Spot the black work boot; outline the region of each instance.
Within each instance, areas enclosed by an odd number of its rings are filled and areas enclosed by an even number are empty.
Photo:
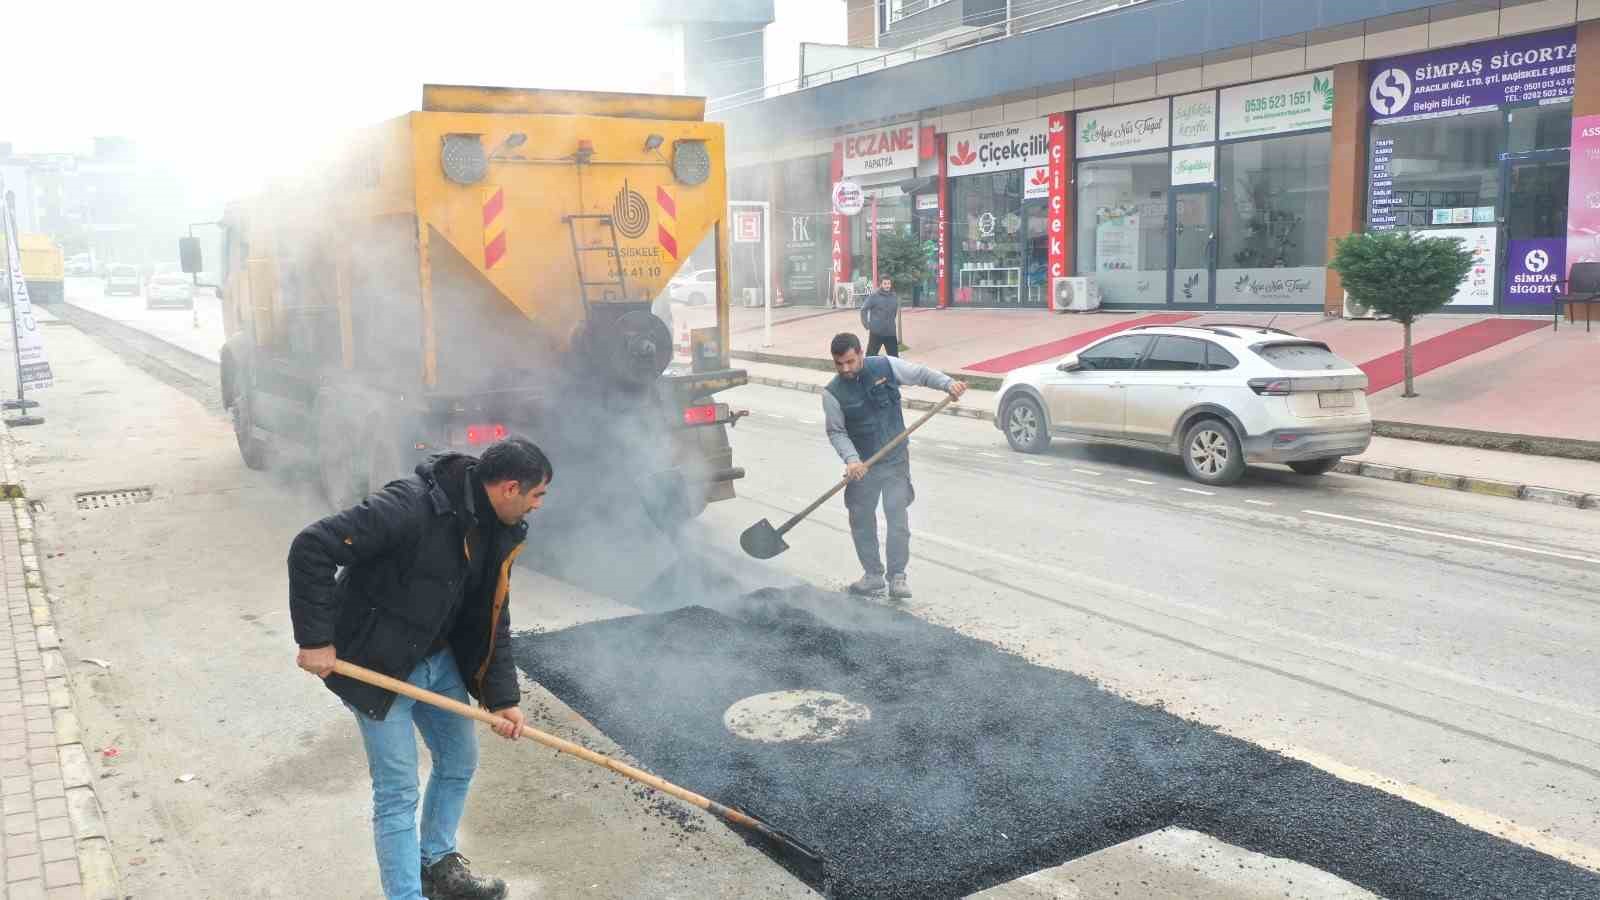
[[[507,887],[503,880],[493,877],[473,875],[468,868],[469,861],[459,853],[451,852],[431,865],[422,868],[422,881],[423,893],[427,900],[502,900],[506,895]]]

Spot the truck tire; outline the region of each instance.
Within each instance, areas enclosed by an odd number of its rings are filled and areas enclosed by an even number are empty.
[[[320,484],[324,498],[336,512],[354,506],[368,495],[370,463],[366,421],[358,415],[352,398],[338,388],[323,388],[318,392],[314,410],[316,459]]]
[[[268,468],[268,444],[254,434],[255,421],[253,393],[246,384],[237,394],[230,409],[233,427],[241,457],[247,467],[253,470],[264,470]]]

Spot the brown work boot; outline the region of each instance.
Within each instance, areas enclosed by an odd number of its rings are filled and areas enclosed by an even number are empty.
[[[431,865],[422,868],[422,886],[424,896],[430,900],[502,900],[506,895],[507,887],[504,881],[494,877],[473,875],[468,867],[469,861],[459,853],[453,851]]]

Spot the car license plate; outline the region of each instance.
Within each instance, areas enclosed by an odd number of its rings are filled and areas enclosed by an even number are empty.
[[[1319,407],[1325,409],[1332,409],[1349,408],[1355,405],[1354,393],[1350,391],[1342,391],[1338,392],[1319,392]]]

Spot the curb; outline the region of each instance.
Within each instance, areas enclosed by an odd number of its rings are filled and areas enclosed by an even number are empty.
[[[1342,474],[1501,498],[1588,510],[1600,510],[1600,495],[1559,489],[1365,462],[1342,460],[1333,470]],[[751,375],[749,383],[819,394],[825,388],[813,383]],[[995,416],[987,410],[950,406],[942,414],[993,422]],[[931,410],[937,403],[930,401],[908,398],[903,401],[904,408],[921,411]]]
[[[81,739],[79,722],[73,707],[69,667],[62,652],[40,566],[31,508],[20,480],[14,452],[14,441],[7,428],[0,443],[0,467],[5,472],[0,491],[9,500],[18,528],[18,545],[23,567],[26,593],[44,668],[57,745],[56,749],[69,820],[73,827],[80,878],[79,893],[89,900],[114,900],[124,897],[110,844],[104,814],[96,790],[96,781]]]

